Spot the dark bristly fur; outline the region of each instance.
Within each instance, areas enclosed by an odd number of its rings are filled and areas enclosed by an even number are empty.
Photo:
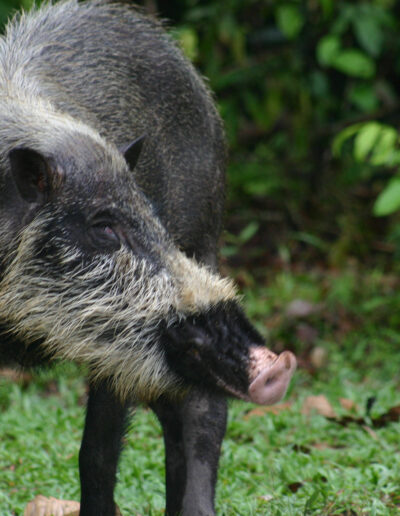
[[[208,516],[212,514],[219,453],[226,425],[226,404],[221,392],[246,398],[260,367],[253,365],[250,349],[258,346],[258,355],[272,364],[276,357],[263,349],[261,340],[238,307],[233,284],[217,275],[216,256],[224,198],[225,145],[221,122],[205,84],[156,20],[144,16],[128,4],[119,5],[100,0],[83,2],[68,0],[17,16],[9,25],[0,46],[0,362],[30,366],[56,357],[88,364],[91,384],[84,435],[80,452],[81,516],[114,516],[115,477],[128,403],[149,402],[163,425],[166,453],[167,515]]]

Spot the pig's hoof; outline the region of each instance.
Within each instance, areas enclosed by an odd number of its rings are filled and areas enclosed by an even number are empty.
[[[24,516],[79,516],[80,507],[80,503],[75,501],[61,500],[51,497],[49,498],[39,495],[27,505],[24,512]],[[117,506],[115,516],[123,516]]]

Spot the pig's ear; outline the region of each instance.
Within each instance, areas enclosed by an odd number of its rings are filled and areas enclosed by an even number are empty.
[[[18,147],[10,151],[9,156],[11,167],[11,172],[16,184],[18,190],[22,198],[28,202],[35,203],[43,203],[47,198],[50,191],[52,171],[48,159],[38,152],[29,148]]]
[[[133,170],[137,163],[142,147],[146,135],[142,135],[120,149],[120,150],[128,164],[131,170]]]

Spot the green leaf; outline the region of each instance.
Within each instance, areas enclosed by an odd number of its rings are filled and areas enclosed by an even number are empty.
[[[276,18],[277,24],[282,33],[289,39],[294,39],[300,32],[304,24],[304,19],[298,7],[293,5],[287,4],[279,6],[276,10]]]
[[[319,249],[326,251],[328,247],[327,243],[322,240],[319,236],[306,232],[298,232],[294,233],[293,238],[306,243]]]
[[[370,122],[363,125],[358,132],[355,138],[354,145],[354,156],[356,160],[361,161],[365,161],[377,142],[381,132],[382,128],[381,124],[374,122]]]
[[[252,238],[257,232],[259,228],[259,223],[255,221],[252,221],[242,230],[238,236],[238,238],[241,244],[245,243],[246,242]]]
[[[22,0],[21,3],[21,4],[25,10],[30,10],[35,5],[39,5],[43,2],[40,0],[35,2],[35,0]]]
[[[349,3],[351,2],[344,2],[341,7],[337,15],[333,17],[331,27],[331,32],[335,34],[344,34],[348,29],[351,22],[354,17],[354,13],[357,8],[358,7]]]
[[[377,95],[376,95],[374,87],[370,84],[360,83],[362,84],[356,84],[350,88],[348,95],[348,99],[360,110],[366,112],[370,112],[378,108],[379,102]]]
[[[340,154],[343,145],[345,141],[353,137],[359,130],[362,127],[363,123],[358,123],[347,127],[338,133],[335,137],[332,144],[332,152],[334,156],[338,157]]]
[[[400,153],[398,149],[399,138],[398,133],[394,128],[374,121],[371,122],[355,124],[346,128],[337,135],[334,140],[332,146],[332,151],[335,156],[338,156],[345,141],[355,136],[354,143],[354,158],[361,163],[367,161],[373,165],[378,166],[384,165],[389,167],[400,163]]]
[[[391,166],[396,163],[398,163],[399,154],[396,148],[399,140],[398,132],[394,128],[386,126],[382,126],[378,141],[375,146],[371,157],[370,162],[374,165],[378,166],[382,165]]]
[[[333,11],[334,7],[334,0],[320,0],[320,2],[324,16],[325,17],[327,17],[331,15]]]
[[[317,45],[316,50],[317,60],[321,66],[328,66],[332,64],[339,53],[341,44],[339,38],[335,35],[327,35],[320,39]]]
[[[400,209],[400,177],[394,177],[385,188],[379,195],[376,200],[373,208],[373,212],[375,216],[385,216],[390,214]]]
[[[375,64],[373,60],[362,52],[356,49],[341,50],[331,64],[335,68],[345,74],[353,77],[370,78],[374,76],[375,72]]]
[[[198,37],[196,32],[192,28],[186,27],[181,27],[181,28],[174,30],[172,34],[174,36],[177,38],[185,55],[191,60],[195,60],[198,54]]]
[[[361,127],[357,133],[354,143],[354,158],[360,162],[368,160],[372,165],[382,165],[391,166],[397,162],[398,158],[398,153],[396,149],[399,138],[397,132],[394,128],[375,122],[368,122]]]
[[[245,90],[243,94],[244,98],[245,107],[250,113],[253,119],[260,127],[267,128],[269,125],[268,115],[265,108],[264,103],[264,99],[261,99],[257,96],[250,90]]]
[[[379,55],[382,48],[383,40],[383,33],[381,27],[378,22],[377,19],[372,16],[372,13],[369,13],[354,17],[353,21],[356,37],[361,47],[372,56],[376,57]]]

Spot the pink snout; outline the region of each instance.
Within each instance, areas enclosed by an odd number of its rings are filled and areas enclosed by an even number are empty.
[[[251,362],[251,367],[250,378],[253,379],[248,390],[250,401],[258,404],[269,405],[276,403],[285,395],[291,378],[296,368],[297,364],[295,356],[290,351],[285,351],[277,356],[265,348],[257,348],[252,349],[250,354]]]

